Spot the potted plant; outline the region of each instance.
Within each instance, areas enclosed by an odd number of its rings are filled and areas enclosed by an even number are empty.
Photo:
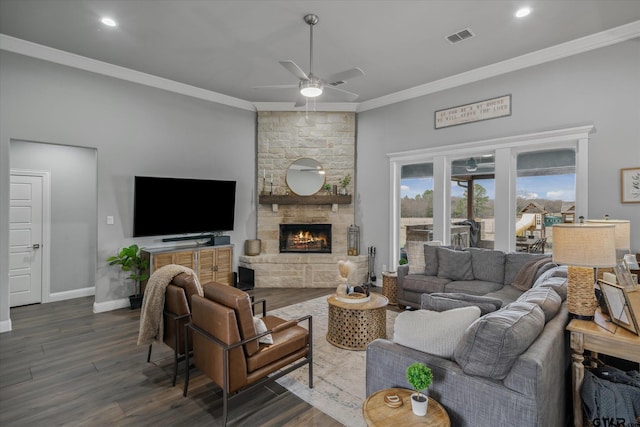
[[[325,183],[322,188],[329,196],[331,193],[332,188],[331,184],[326,183],[326,185]]]
[[[415,415],[422,416],[426,415],[428,404],[428,397],[420,392],[429,388],[433,378],[431,369],[422,363],[417,362],[412,364],[407,368],[406,377],[408,382],[416,392],[411,395],[412,410]]]
[[[347,189],[346,187],[350,184],[351,180],[351,176],[352,175],[348,174],[339,182],[341,189],[341,194],[346,195],[347,193]]]
[[[141,256],[141,249],[135,244],[121,249],[118,254],[107,258],[106,261],[109,265],[120,265],[122,271],[129,272],[128,278],[134,280],[135,286],[135,294],[129,296],[130,304],[132,309],[141,307],[143,296],[140,291],[140,282],[149,278],[148,270],[149,264],[148,260]]]

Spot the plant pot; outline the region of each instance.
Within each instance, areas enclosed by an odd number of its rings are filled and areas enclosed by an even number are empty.
[[[414,393],[411,396],[412,411],[415,415],[420,416],[424,416],[427,414],[428,402],[428,397],[422,394]]]
[[[130,295],[129,298],[130,302],[130,306],[131,310],[141,308],[143,297],[142,293],[137,295]]]

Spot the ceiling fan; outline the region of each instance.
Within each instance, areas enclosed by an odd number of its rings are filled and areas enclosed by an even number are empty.
[[[299,79],[298,85],[288,84],[282,85],[260,86],[258,88],[274,89],[287,88],[298,88],[301,95],[296,102],[295,107],[304,106],[308,98],[314,98],[321,95],[325,89],[337,91],[344,95],[348,101],[354,101],[358,98],[357,94],[335,87],[345,83],[349,80],[358,77],[363,76],[364,72],[358,67],[334,74],[325,79],[319,77],[313,74],[313,27],[318,23],[319,19],[317,15],[313,14],[306,14],[303,19],[310,26],[310,57],[309,74],[305,73],[294,61],[289,60],[279,61],[282,66]]]

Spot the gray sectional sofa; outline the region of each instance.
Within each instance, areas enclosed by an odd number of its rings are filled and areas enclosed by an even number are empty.
[[[410,388],[405,377],[406,367],[415,362],[425,363],[433,371],[433,382],[427,393],[445,407],[451,420],[451,425],[459,427],[534,426],[542,427],[567,425],[571,411],[567,406],[570,389],[570,361],[568,335],[565,330],[568,320],[566,305],[566,268],[553,266],[536,277],[528,291],[515,289],[504,276],[501,281],[477,280],[477,269],[473,280],[439,280],[415,278],[440,295],[446,295],[447,286],[462,296],[471,291],[485,296],[487,301],[498,301],[499,309],[489,309],[481,314],[473,301],[465,301],[467,307],[437,313],[425,310],[401,312],[395,322],[404,329],[394,331],[394,339],[377,339],[368,345],[366,357],[366,392],[368,396],[379,390],[394,387]],[[522,268],[529,260],[520,259],[522,254],[504,254],[505,266],[502,273],[513,280],[518,274],[516,263]],[[409,287],[410,297],[406,298],[407,288],[397,291],[406,293],[404,300],[414,305],[414,294],[420,294],[419,301],[433,304],[432,294],[421,295],[414,281]],[[456,310],[478,310],[468,326],[459,322]],[[442,314],[446,320],[411,324],[415,317],[420,318],[422,314]],[[447,301],[445,297],[444,305],[451,303],[454,308],[459,298]],[[487,255],[501,258],[494,253]],[[457,340],[451,344],[444,341]],[[430,346],[429,339],[435,339]]]
[[[410,251],[409,264],[398,267],[397,290],[398,304],[420,309],[422,293],[459,293],[497,298],[506,303],[514,301],[524,291],[513,286],[514,280],[525,265],[530,262],[549,260],[549,255],[532,254],[524,252],[516,252],[506,253],[501,251],[476,248],[470,248],[461,251],[439,246],[430,246],[421,241],[415,249],[421,252]],[[533,281],[553,265],[548,262],[536,269],[528,279]]]

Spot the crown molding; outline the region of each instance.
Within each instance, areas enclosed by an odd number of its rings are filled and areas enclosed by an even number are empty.
[[[250,111],[256,111],[252,103],[247,101],[156,76],[74,54],[2,34],[0,34],[0,49],[87,71],[168,91],[204,100]]]
[[[306,111],[311,112],[355,112],[358,107],[359,103],[320,103],[310,104],[308,108],[304,106],[298,107],[294,107],[294,103],[290,102],[254,102],[253,105],[257,111],[291,111],[302,112]]]
[[[563,58],[640,37],[640,20],[634,22],[557,45],[486,66],[455,75],[415,87],[360,103],[357,111],[361,112],[374,109],[434,93],[467,84]]]
[[[608,30],[500,62],[370,100],[359,103],[316,103],[313,111],[348,111],[363,112],[419,97],[515,71],[640,37],[640,20]],[[9,36],[0,33],[0,49],[72,67],[200,99],[250,111],[304,111],[305,107],[293,107],[292,103],[282,102],[258,102],[254,103],[167,79],[96,60]]]

